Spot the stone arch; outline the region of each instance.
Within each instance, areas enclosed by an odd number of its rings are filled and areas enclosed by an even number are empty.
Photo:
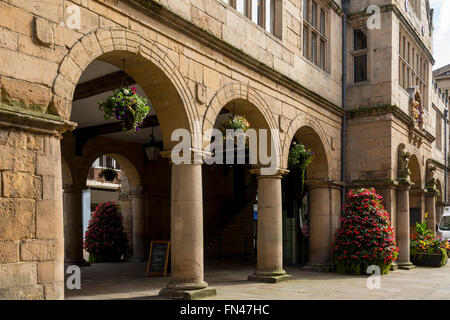
[[[129,188],[130,192],[141,192],[141,174],[138,169],[133,163],[130,159],[133,159],[133,155],[127,149],[113,143],[110,144],[107,144],[93,150],[85,156],[81,165],[80,175],[82,183],[85,184],[88,176],[89,169],[94,161],[99,157],[103,155],[109,156],[113,158],[119,163],[122,170],[126,173],[127,181]],[[83,188],[85,187],[83,184]]]
[[[221,109],[231,101],[241,99],[249,102],[258,109],[266,121],[270,129],[277,129],[278,127],[269,106],[260,95],[256,89],[245,84],[234,82],[225,85],[216,92],[209,103],[203,118],[203,132],[205,132],[209,129],[213,128],[215,121],[221,110]]]
[[[225,85],[216,92],[209,103],[203,118],[202,128],[204,136],[203,142],[204,146],[208,144],[211,138],[209,130],[213,128],[222,109],[231,103],[235,102],[247,105],[247,109],[250,108],[257,111],[254,113],[258,119],[258,125],[252,128],[257,129],[267,129],[271,131],[270,136],[272,136],[275,144],[275,149],[278,155],[277,160],[280,165],[281,158],[281,149],[279,136],[277,131],[278,127],[275,118],[268,105],[256,89],[246,84],[236,82]]]
[[[141,37],[138,33],[121,28],[100,28],[87,34],[74,44],[61,63],[53,85],[54,98],[49,111],[58,114],[66,120],[70,119],[73,95],[78,81],[82,73],[91,62],[97,59],[110,63],[120,68],[124,65],[122,60],[126,59],[127,65],[126,72],[138,82],[149,97],[158,117],[163,135],[164,148],[169,149],[175,144],[170,138],[173,130],[183,128],[192,133],[194,128],[193,123],[197,116],[194,99],[177,65],[169,57],[164,47],[151,40]]]
[[[316,134],[322,145],[325,158],[325,162],[327,166],[327,176],[322,178],[331,178],[330,175],[333,170],[331,150],[331,147],[323,128],[317,120],[309,115],[303,114],[295,118],[291,123],[286,133],[286,135],[282,145],[282,163],[283,168],[287,168],[288,164],[288,159],[291,143],[294,138],[299,131],[303,128],[310,128],[310,130]]]
[[[410,175],[411,182],[415,184],[411,188],[418,189],[422,189],[423,187],[423,180],[422,172],[419,159],[420,159],[420,155],[416,153],[411,154],[411,155],[409,163]]]

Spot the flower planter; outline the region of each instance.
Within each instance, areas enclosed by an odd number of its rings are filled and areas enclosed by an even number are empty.
[[[367,269],[371,266],[363,263],[346,263],[338,262],[336,265],[336,272],[342,274],[364,275],[368,274],[367,273]],[[380,269],[381,274],[386,274],[390,271],[391,267],[391,264],[387,264],[383,265],[377,265]]]
[[[443,263],[441,254],[421,253],[417,253],[419,254],[413,255],[411,257],[411,262],[415,265],[419,266],[440,267],[444,266],[447,262],[448,258]]]

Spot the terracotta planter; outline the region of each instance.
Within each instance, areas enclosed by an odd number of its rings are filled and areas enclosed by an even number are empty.
[[[411,262],[415,265],[422,266],[437,267],[441,267],[446,264],[448,259],[442,264],[442,255],[440,254],[431,254],[419,253],[411,256]]]

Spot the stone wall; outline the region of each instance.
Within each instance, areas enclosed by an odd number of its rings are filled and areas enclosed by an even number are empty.
[[[0,213],[0,298],[15,299],[57,299],[63,297],[63,256],[62,219],[61,172],[59,139],[51,136],[29,132],[23,130],[3,127],[0,130],[0,172],[1,176]]]

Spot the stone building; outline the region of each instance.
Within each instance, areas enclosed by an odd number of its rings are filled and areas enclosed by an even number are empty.
[[[347,11],[339,1],[309,0],[59,0],[45,1],[0,0],[0,21],[0,297],[14,299],[64,299],[64,262],[83,263],[81,197],[92,164],[99,156],[108,155],[118,162],[128,181],[119,194],[122,211],[131,218],[132,254],[135,259],[146,259],[150,240],[171,240],[171,281],[161,294],[173,297],[192,297],[214,294],[203,278],[204,256],[246,254],[256,248],[257,260],[254,273],[248,279],[273,282],[290,279],[283,269],[283,250],[287,224],[282,182],[292,141],[300,142],[315,152],[315,159],[307,169],[309,242],[308,268],[328,271],[333,268],[332,240],[338,227],[343,187],[371,186],[382,194],[396,230],[400,249],[399,267],[409,268],[410,214],[420,221],[429,211],[431,227],[445,200],[445,152],[448,98],[432,88],[432,14],[428,0],[352,0]],[[229,114],[243,114],[255,129],[270,130],[278,165],[273,175],[261,174],[261,165],[212,166],[199,162],[177,165],[168,159],[175,144],[171,134],[178,128],[189,130],[193,139],[220,125]],[[151,102],[152,108],[142,130],[132,134],[121,131],[120,123],[105,121],[96,104],[124,84],[133,85]],[[371,28],[368,5],[376,5],[380,28]],[[257,243],[255,247],[252,211],[257,196]],[[346,31],[341,29],[344,15],[347,19]],[[344,32],[348,44],[343,48]],[[203,151],[192,148],[193,155]]]

